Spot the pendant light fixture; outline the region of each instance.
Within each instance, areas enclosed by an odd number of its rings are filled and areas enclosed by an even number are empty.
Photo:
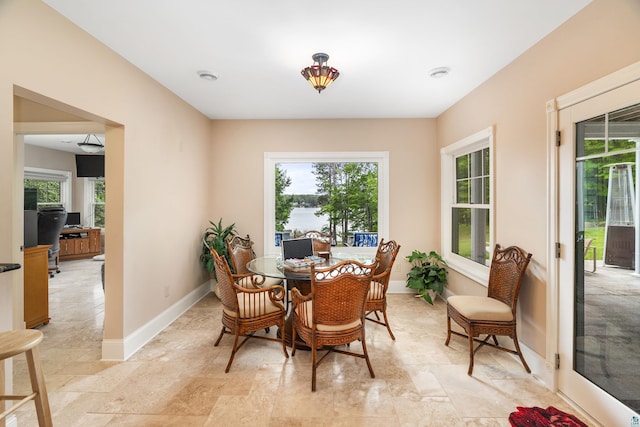
[[[314,64],[301,70],[302,75],[319,93],[327,87],[339,77],[340,73],[336,68],[330,67],[326,64],[330,56],[325,53],[315,53],[312,57]]]
[[[95,134],[87,134],[87,135],[83,142],[77,144],[82,150],[87,153],[97,153],[103,151],[105,148],[104,144],[100,140]],[[94,141],[91,140],[91,137],[93,137]]]

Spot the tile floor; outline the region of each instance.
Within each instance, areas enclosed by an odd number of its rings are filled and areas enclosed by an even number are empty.
[[[508,354],[487,348],[477,354],[473,377],[467,376],[468,358],[466,340],[454,337],[450,347],[445,347],[446,326],[445,305],[440,299],[434,307],[409,295],[390,295],[388,311],[397,340],[392,342],[385,328],[371,323],[367,324],[367,343],[376,378],[371,379],[363,360],[336,354],[329,356],[318,369],[317,392],[310,392],[311,369],[309,352],[299,350],[294,358],[285,359],[278,343],[252,339],[239,351],[228,374],[224,373],[232,342],[231,336],[225,336],[219,347],[212,346],[220,330],[221,304],[211,293],[125,362],[100,361],[103,314],[103,296],[100,281],[100,263],[93,261],[72,261],[63,263],[62,272],[50,281],[50,324],[40,328],[44,333],[42,356],[54,422],[59,427],[90,426],[366,426],[509,426],[508,415],[519,406],[553,406],[580,416],[573,408],[526,373],[520,364]],[[17,412],[19,427],[36,426],[35,411],[32,402]],[[14,361],[15,391],[25,390],[25,364],[22,358]]]

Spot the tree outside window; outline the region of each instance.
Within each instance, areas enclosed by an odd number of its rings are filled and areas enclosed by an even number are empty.
[[[93,218],[93,226],[95,227],[104,228],[105,224],[105,195],[106,189],[104,180],[100,179],[93,180],[94,185],[93,194],[92,210]]]
[[[275,219],[276,231],[289,233],[292,238],[312,228],[331,235],[335,243],[341,246],[354,245],[354,233],[367,234],[376,238],[363,241],[362,246],[377,246],[378,218],[378,162],[315,162],[309,164],[308,172],[304,177],[297,173],[295,178],[288,176],[286,163],[275,164]],[[314,209],[316,217],[326,219],[321,227],[304,224],[300,228],[285,230],[291,223],[298,224],[297,220],[301,214],[297,209]],[[292,194],[287,188],[298,183],[293,179],[313,180],[314,184],[306,192],[314,194]]]
[[[61,181],[51,180],[29,179],[24,179],[24,188],[33,188],[38,190],[37,195],[37,202],[38,210],[45,207],[53,207],[62,206],[61,185]]]

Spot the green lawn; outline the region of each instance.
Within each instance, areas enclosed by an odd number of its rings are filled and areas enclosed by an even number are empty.
[[[585,230],[585,239],[590,238],[594,239],[592,246],[596,246],[596,259],[598,260],[602,259],[604,243],[605,227],[603,226],[601,227],[590,227]],[[587,259],[591,259],[591,250],[587,255]]]

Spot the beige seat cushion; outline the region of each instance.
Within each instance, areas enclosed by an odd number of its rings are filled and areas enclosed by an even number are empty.
[[[280,307],[272,302],[268,295],[264,295],[265,298],[254,294],[252,295],[248,293],[238,293],[237,296],[240,314],[240,318],[257,317],[257,316],[276,312],[280,310]],[[235,312],[225,309],[223,310],[230,316],[235,317]],[[258,304],[257,308],[254,304]]]
[[[333,325],[317,324],[317,331],[323,331],[328,332],[346,330],[351,329],[357,327],[361,325],[360,319],[357,320],[348,324],[338,325]],[[312,322],[312,311],[313,307],[312,305],[313,301],[306,301],[296,308],[296,312],[299,314],[303,309],[306,310],[306,319],[303,319],[305,326],[311,328]]]
[[[236,282],[242,287],[253,289],[254,287],[252,283],[252,277],[256,279],[253,279],[258,283],[263,280],[263,276],[256,275],[252,276],[244,277]],[[282,279],[268,277],[264,277],[264,283],[260,284],[259,287],[269,287],[275,285],[282,285]]]
[[[513,321],[511,307],[493,298],[477,296],[452,296],[447,299],[447,303],[458,311],[462,315],[471,320]]]
[[[369,293],[368,291],[367,299],[374,300],[378,300],[383,298],[384,296],[384,285],[376,281],[371,281],[370,288]]]

